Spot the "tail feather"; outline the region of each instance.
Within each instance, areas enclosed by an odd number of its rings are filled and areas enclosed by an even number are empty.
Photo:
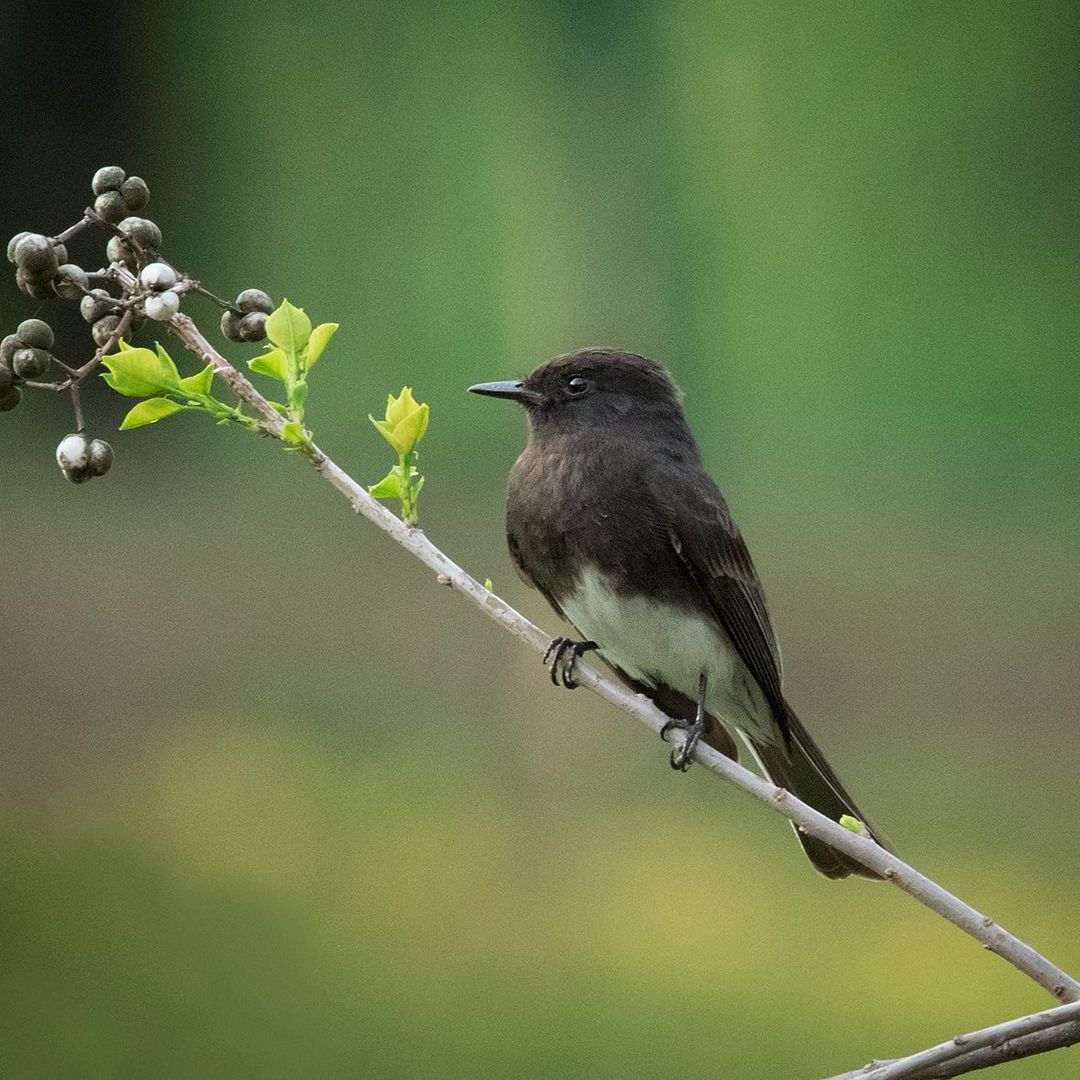
[[[765,742],[755,739],[748,733],[743,733],[755,758],[772,781],[832,820],[837,821],[844,815],[850,815],[864,823],[874,840],[889,851],[893,849],[857,806],[799,719],[785,702],[785,721],[790,737],[786,743]],[[807,856],[818,871],[829,879],[841,879],[853,874],[878,880],[881,876],[821,841],[807,835],[795,828],[796,835]]]

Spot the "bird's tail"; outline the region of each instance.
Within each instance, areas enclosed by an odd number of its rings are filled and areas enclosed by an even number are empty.
[[[873,839],[888,850],[893,850],[879,831],[872,826],[843,786],[822,753],[792,710],[784,703],[786,727],[791,737],[785,741],[768,743],[754,739],[748,732],[743,732],[755,757],[772,782],[789,791],[798,798],[834,821],[845,815],[852,816],[865,824]],[[803,833],[796,828],[796,836],[815,869],[829,879],[841,879],[853,874],[879,880],[879,875],[819,840]]]

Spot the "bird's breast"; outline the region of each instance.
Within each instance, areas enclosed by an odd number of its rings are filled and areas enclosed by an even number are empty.
[[[565,613],[582,635],[598,643],[600,656],[634,680],[652,687],[668,686],[691,700],[697,700],[699,679],[703,671],[708,679],[707,704],[710,712],[744,728],[756,730],[763,725],[771,729],[771,716],[759,689],[716,620],[652,596],[630,595],[616,590],[598,567],[586,566],[579,574],[572,589],[565,593],[560,601]]]

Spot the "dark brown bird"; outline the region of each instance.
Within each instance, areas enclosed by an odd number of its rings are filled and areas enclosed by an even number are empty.
[[[870,826],[783,695],[781,658],[761,585],[746,546],[717,487],[704,470],[680,403],[680,394],[663,368],[642,356],[592,348],[556,358],[521,381],[478,384],[470,391],[521,402],[528,418],[529,442],[510,472],[507,501],[507,535],[512,561],[523,580],[539,589],[559,615],[573,623],[582,640],[553,642],[552,677],[572,687],[573,662],[583,652],[594,648],[626,685],[646,695],[688,733],[686,743],[672,753],[672,766],[685,770],[697,739],[736,759],[738,738],[769,778],[835,821],[849,814]],[[812,864],[828,878],[876,875],[820,841],[796,832]]]

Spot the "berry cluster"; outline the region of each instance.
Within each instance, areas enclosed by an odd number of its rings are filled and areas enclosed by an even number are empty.
[[[31,318],[20,323],[15,333],[7,335],[0,343],[0,411],[9,411],[17,406],[21,398],[21,392],[17,384],[23,380],[39,380],[47,374],[55,358],[50,354],[54,344],[54,334],[52,328],[41,319]]]
[[[96,288],[87,292],[80,300],[80,312],[85,321],[91,324],[93,338],[98,348],[104,348],[114,335],[120,324],[121,301],[115,298],[105,288]]]
[[[179,275],[168,263],[158,261],[146,265],[139,274],[140,284],[149,291],[144,301],[144,310],[147,317],[159,321],[168,321],[180,310],[180,295],[174,288],[179,282]]]
[[[104,475],[112,465],[114,455],[111,445],[100,438],[88,439],[81,431],[67,435],[59,444],[56,451],[56,458],[65,477],[73,483],[81,484],[95,477]]]
[[[262,290],[251,288],[241,292],[234,301],[233,309],[226,310],[221,319],[221,331],[228,340],[235,342],[256,342],[266,339],[266,319],[274,309],[273,300]]]
[[[67,248],[59,241],[40,234],[24,231],[11,238],[7,246],[7,259],[16,266],[16,282],[22,292],[34,299],[44,300],[60,294],[58,283],[66,294],[86,280],[86,274],[79,266],[67,263]]]
[[[182,294],[199,291],[225,309],[221,330],[231,342],[257,342],[265,339],[267,316],[275,309],[271,298],[260,289],[244,289],[232,304],[218,298],[161,258],[162,232],[154,222],[142,216],[151,195],[145,181],[117,166],[99,168],[92,178],[93,206],[85,211],[81,220],[56,237],[24,230],[7,243],[7,259],[15,266],[16,285],[30,298],[40,301],[58,299],[78,302],[81,315],[90,326],[97,352],[79,367],[70,367],[53,356],[54,334],[48,323],[36,318],[27,319],[0,343],[0,413],[16,408],[26,387],[71,392],[79,432],[66,437],[56,451],[64,475],[77,484],[106,473],[114,457],[108,443],[84,436],[79,391],[81,381],[97,368],[103,355],[146,318],[169,323],[180,311]],[[98,227],[110,233],[105,252],[109,265],[92,272],[68,261],[67,243],[88,228]],[[41,382],[56,367],[67,377],[55,382]]]
[[[106,223],[115,224],[145,208],[149,201],[149,190],[144,180],[137,176],[127,177],[124,170],[117,166],[107,166],[97,170],[92,180],[92,189],[95,196],[94,210]]]

